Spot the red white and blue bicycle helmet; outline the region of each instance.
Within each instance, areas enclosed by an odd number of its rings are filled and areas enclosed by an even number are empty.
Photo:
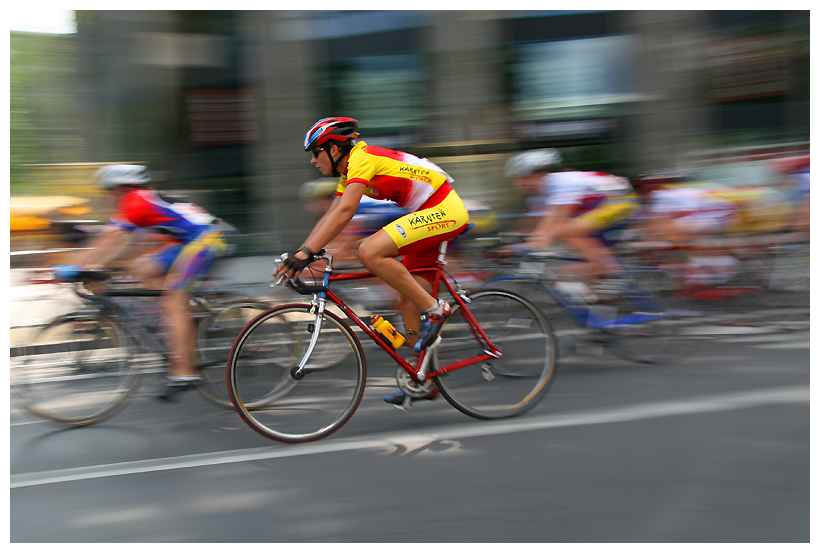
[[[342,142],[359,137],[358,121],[354,119],[345,117],[328,117],[320,120],[315,123],[306,134],[304,140],[304,147],[305,151],[310,151],[317,147],[321,146],[326,142],[331,140]]]

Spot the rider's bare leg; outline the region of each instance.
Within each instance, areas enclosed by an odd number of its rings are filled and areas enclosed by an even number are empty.
[[[572,236],[564,238],[566,242],[584,256],[595,267],[597,277],[616,276],[623,274],[623,270],[608,249],[600,243],[597,239],[586,236]]]
[[[194,337],[194,326],[190,316],[189,304],[190,298],[188,293],[180,290],[166,290],[160,300],[160,304],[163,314],[163,319],[167,330],[169,357],[169,376],[179,377],[186,376],[194,376],[198,374],[193,365],[192,345]],[[165,269],[150,259],[143,258],[135,266],[132,274],[143,281],[143,285],[149,289],[165,289]]]
[[[194,326],[190,316],[189,305],[190,297],[188,293],[182,290],[168,290],[163,293],[161,300],[166,322],[169,340],[169,377],[193,377],[199,375],[193,366],[192,351],[192,345],[194,337]]]
[[[412,350],[418,339],[418,335],[420,327],[420,311],[413,302],[403,295],[399,295],[398,301],[399,309],[403,319],[406,331],[407,346]],[[430,286],[428,282],[419,276],[415,275],[417,282],[429,292]]]
[[[384,230],[380,230],[362,242],[359,248],[359,258],[363,265],[372,273],[394,289],[402,296],[414,304],[419,311],[427,311],[437,306],[437,302],[414,277],[404,265],[395,258],[399,255],[398,249],[392,239]]]

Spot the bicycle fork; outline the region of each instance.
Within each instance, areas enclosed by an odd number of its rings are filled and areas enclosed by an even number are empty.
[[[291,377],[295,380],[301,380],[306,374],[305,368],[307,365],[319,339],[323,323],[323,316],[327,299],[318,295],[314,295],[311,305],[310,314],[315,314],[311,338],[307,350],[299,364],[291,369]]]

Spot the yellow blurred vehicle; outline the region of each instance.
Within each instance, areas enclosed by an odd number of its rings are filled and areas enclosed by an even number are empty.
[[[92,201],[85,198],[69,196],[15,196],[10,198],[10,247],[13,267],[38,265],[43,266],[58,263],[68,249],[80,247],[86,238],[94,234],[97,228],[102,228],[98,220],[82,218],[92,215]]]
[[[92,209],[90,200],[83,198],[68,196],[28,196],[16,197],[12,196],[10,200],[10,230],[12,234],[23,232],[38,231],[51,228],[54,221],[89,214]]]

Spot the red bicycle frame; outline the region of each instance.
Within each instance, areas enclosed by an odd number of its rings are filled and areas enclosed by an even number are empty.
[[[441,282],[445,285],[460,306],[464,317],[475,337],[485,348],[485,353],[455,362],[428,373],[424,377],[439,376],[463,367],[486,360],[501,357],[501,353],[492,343],[466,306],[466,303],[445,277],[445,273],[439,266],[433,267],[418,268],[409,270],[411,274],[427,274],[432,273],[432,296],[436,298]],[[427,352],[422,350],[419,359],[419,368],[414,368],[389,345],[382,340],[349,306],[332,291],[328,289],[325,293],[328,300],[337,306],[369,336],[411,376],[415,382],[419,382],[418,376]],[[337,275],[329,274],[329,282],[355,280],[376,277],[371,272],[345,273]]]

